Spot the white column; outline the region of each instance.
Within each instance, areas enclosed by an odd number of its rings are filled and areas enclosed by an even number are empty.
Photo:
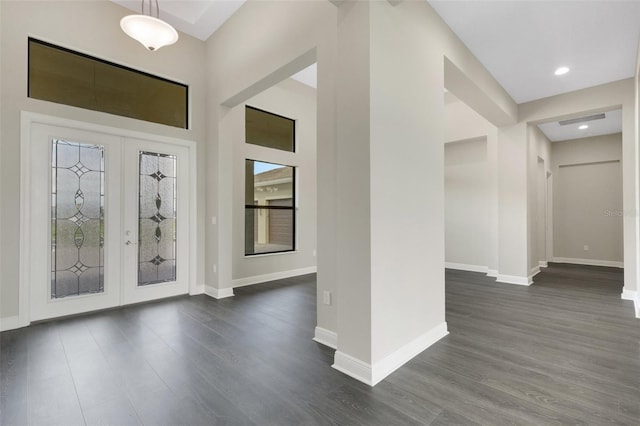
[[[527,123],[521,122],[515,125],[507,127],[500,127],[498,132],[499,198],[498,204],[499,216],[499,252],[497,281],[514,284],[529,285],[528,254],[528,162]]]
[[[386,2],[345,2],[339,7],[336,97],[337,104],[336,189],[337,200],[336,213],[337,235],[336,242],[338,297],[338,345],[334,367],[366,383],[373,385],[446,334],[444,295],[444,236],[443,57],[421,29],[421,22],[412,16],[410,5],[401,4],[395,7]]]

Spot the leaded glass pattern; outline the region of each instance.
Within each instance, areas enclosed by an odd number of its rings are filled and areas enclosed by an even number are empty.
[[[177,161],[176,156],[150,152],[140,152],[139,159],[139,223],[138,286],[142,286],[176,280],[176,242],[177,210],[176,179]]]
[[[52,144],[51,238],[51,299],[80,295],[104,292],[104,147],[53,139]]]

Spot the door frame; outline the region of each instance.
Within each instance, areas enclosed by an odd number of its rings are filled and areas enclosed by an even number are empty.
[[[188,220],[190,237],[189,246],[189,273],[188,279],[190,296],[204,292],[203,286],[198,286],[196,281],[197,259],[197,234],[196,230],[197,216],[197,173],[196,152],[197,146],[194,141],[135,131],[30,112],[31,111],[21,111],[20,161],[21,165],[20,182],[20,253],[19,304],[18,327],[28,326],[31,322],[31,263],[28,258],[31,251],[31,231],[30,227],[31,207],[30,191],[31,185],[31,160],[32,127],[36,124],[42,124],[98,133],[103,133],[118,137],[145,139],[156,142],[173,144],[185,147],[189,150],[190,172],[189,203],[190,212]]]

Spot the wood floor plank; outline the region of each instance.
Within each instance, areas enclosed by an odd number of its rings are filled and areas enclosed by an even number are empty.
[[[315,274],[235,289],[234,298],[215,300],[203,295],[177,298],[38,324],[31,327],[0,334],[0,421],[1,425],[71,424],[300,425],[564,425],[569,424],[640,425],[640,320],[634,318],[633,304],[620,299],[623,277],[621,269],[551,264],[527,287],[499,283],[483,274],[446,270],[446,314],[450,334],[372,388],[331,369],[334,351],[311,340],[316,323],[316,295]]]

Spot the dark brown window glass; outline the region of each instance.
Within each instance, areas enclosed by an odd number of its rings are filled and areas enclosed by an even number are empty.
[[[245,107],[245,120],[246,142],[252,144],[291,152],[295,152],[295,121],[291,119],[267,112],[248,106]]]
[[[187,86],[86,55],[33,39],[29,39],[29,56],[28,97],[137,119],[186,129],[188,125],[188,90]]]

